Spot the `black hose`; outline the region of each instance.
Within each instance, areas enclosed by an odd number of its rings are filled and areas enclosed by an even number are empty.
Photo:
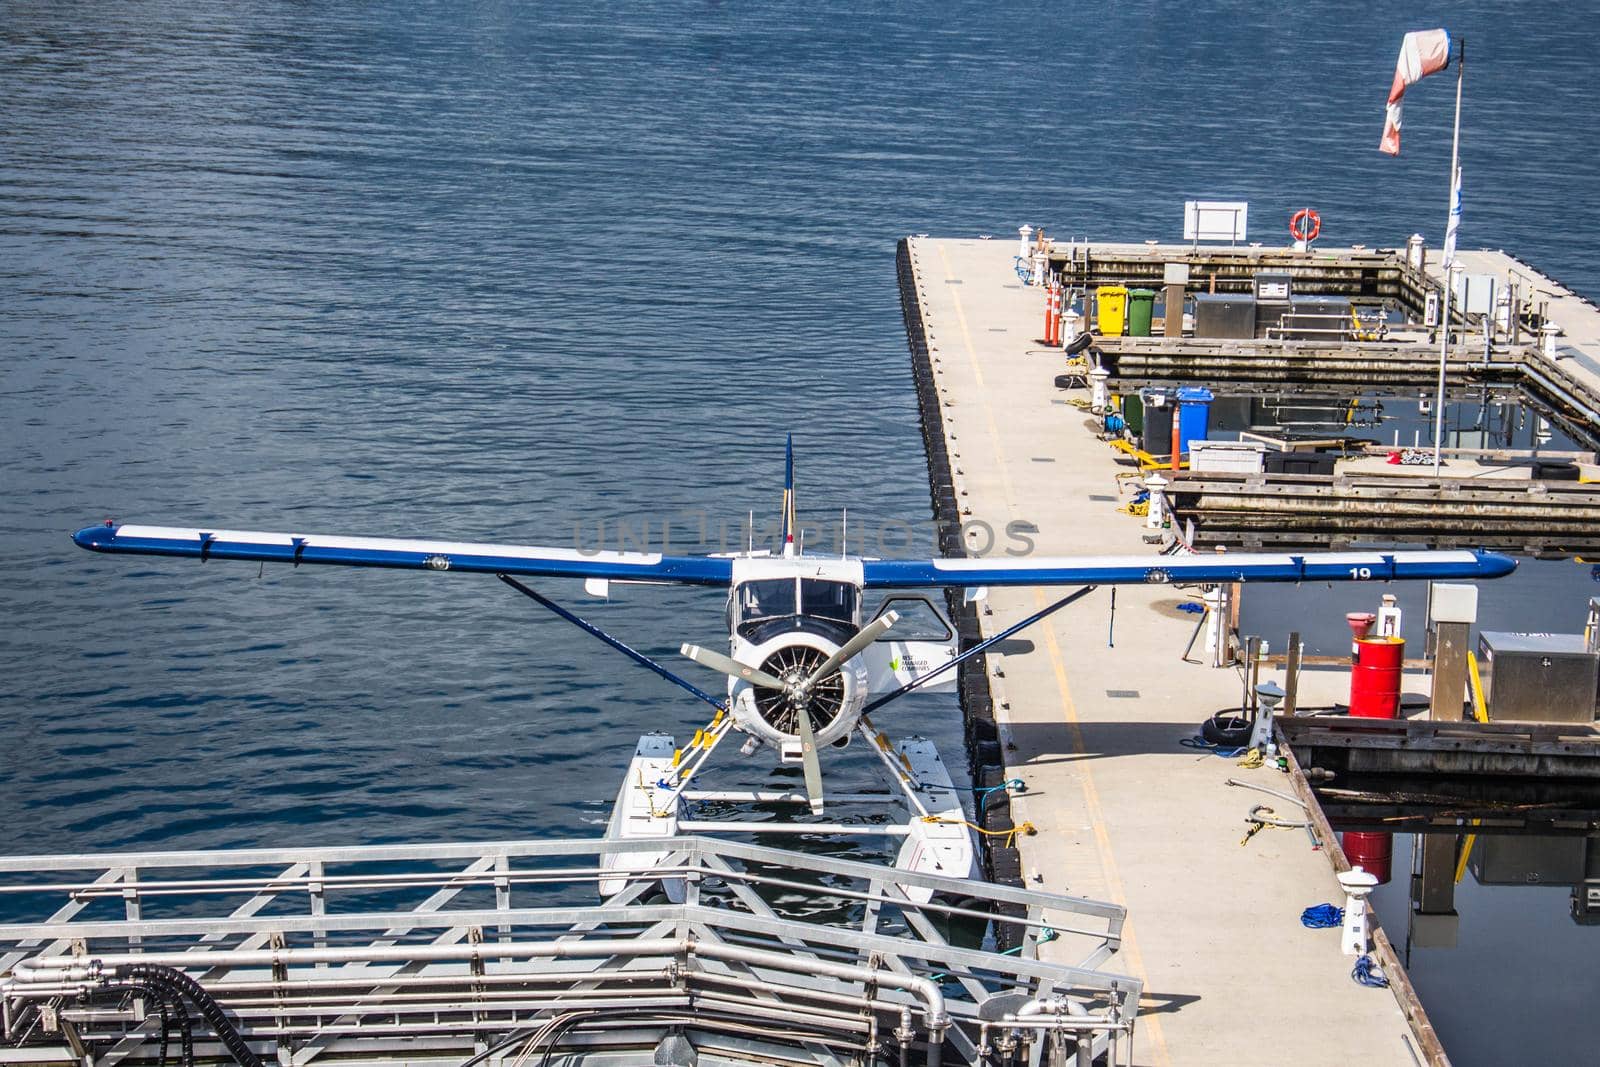
[[[180,1067],[194,1067],[192,1019],[181,997],[172,991],[141,983],[131,984],[128,988],[153,1002],[161,1018],[161,1031],[158,1062],[161,1067],[165,1067],[168,1061],[172,1034],[175,1029],[180,1037]]]
[[[136,982],[159,990],[178,1003],[181,1011],[183,998],[187,997],[210,1026],[235,1061],[243,1067],[265,1067],[262,1060],[251,1050],[221,1006],[200,984],[179,969],[151,964],[129,964],[112,969],[111,977]],[[187,1012],[181,1012],[183,1018],[183,1035],[186,1067],[192,1062],[192,1032],[187,1020]]]

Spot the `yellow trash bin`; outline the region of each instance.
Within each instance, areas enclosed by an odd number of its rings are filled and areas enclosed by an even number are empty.
[[[1096,301],[1098,324],[1097,331],[1101,336],[1112,337],[1121,337],[1125,331],[1129,292],[1125,286],[1104,286],[1098,288]]]

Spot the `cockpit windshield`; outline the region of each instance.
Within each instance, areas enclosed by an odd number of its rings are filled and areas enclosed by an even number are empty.
[[[855,618],[857,591],[851,583],[813,579],[802,579],[800,583],[801,589],[801,614],[824,618],[850,624],[854,623]]]
[[[737,624],[742,625],[783,617],[802,616],[831,620],[849,625],[855,623],[858,591],[851,583],[816,579],[773,578],[747,581],[737,588]]]
[[[796,615],[796,597],[795,582],[793,578],[775,578],[749,581],[739,587],[739,622],[746,623],[772,618]]]

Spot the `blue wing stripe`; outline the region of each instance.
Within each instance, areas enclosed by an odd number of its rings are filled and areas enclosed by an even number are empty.
[[[1368,551],[1327,553],[1202,555],[1178,557],[1124,557],[994,560],[989,559],[871,560],[862,562],[866,588],[1123,584],[1341,581],[1409,579],[1460,580],[1496,578],[1510,573],[1517,564],[1511,557],[1482,551]]]
[[[426,570],[442,570],[519,575],[665,582],[725,586],[731,582],[732,562],[724,558],[663,556],[658,554],[607,552],[586,554],[569,549],[328,536],[102,525],[78,530],[73,539],[81,547],[98,552],[222,560],[234,560]]]

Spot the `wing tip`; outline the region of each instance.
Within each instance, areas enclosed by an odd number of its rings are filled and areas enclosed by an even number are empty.
[[[1485,578],[1500,578],[1511,574],[1518,568],[1518,561],[1513,557],[1500,553],[1480,549],[1476,553],[1481,576]]]
[[[109,519],[108,521],[81,529],[71,535],[73,542],[79,547],[87,550],[101,551],[111,542],[115,539],[117,527]]]

